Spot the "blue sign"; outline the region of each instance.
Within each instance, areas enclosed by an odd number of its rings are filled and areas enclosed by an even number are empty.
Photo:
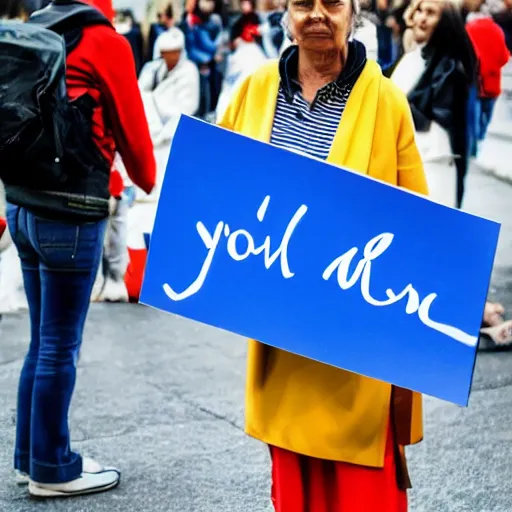
[[[315,360],[467,406],[470,391],[478,338],[499,232],[498,224],[439,204],[356,173],[253,140],[184,116],[176,132],[158,206],[141,297],[142,303],[239,334]]]

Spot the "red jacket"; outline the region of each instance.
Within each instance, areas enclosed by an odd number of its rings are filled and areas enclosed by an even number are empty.
[[[480,89],[479,93],[480,97],[495,98],[501,94],[501,70],[507,63],[510,57],[510,54],[506,45],[505,36],[503,30],[490,18],[482,18],[469,22],[466,26],[468,34],[472,42],[479,60],[480,68]]]
[[[156,177],[156,166],[151,139],[138,84],[134,59],[131,48],[127,40],[110,26],[90,26],[83,30],[83,37],[77,48],[67,57],[67,82],[69,98],[74,99],[88,92],[99,104],[93,115],[93,135],[98,146],[111,165],[117,150],[120,154],[131,180],[148,194],[154,186]],[[86,3],[103,7],[102,11],[111,19],[112,15],[107,9],[112,3],[108,0],[81,0]]]
[[[0,238],[1,238],[5,231],[7,226],[6,219],[2,217],[0,217]]]

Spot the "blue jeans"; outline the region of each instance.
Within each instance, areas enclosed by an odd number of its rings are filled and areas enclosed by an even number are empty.
[[[31,341],[21,374],[18,392],[15,456],[15,468],[30,475],[33,481],[44,483],[58,483],[70,481],[79,477],[82,471],[82,460],[79,454],[71,451],[68,421],[68,413],[76,379],[76,366],[93,285],[101,257],[106,221],[80,224],[65,223],[46,219],[33,214],[24,208],[7,204],[8,225],[21,260],[25,290],[28,299],[31,328]]]
[[[476,86],[471,86],[469,89],[467,104],[467,110],[466,114],[467,116],[466,133],[468,152],[468,157],[476,157],[478,152],[478,134],[479,130],[478,125],[479,121],[477,117],[478,91]]]
[[[475,105],[476,109],[476,119],[477,137],[478,141],[483,141],[485,138],[487,133],[488,127],[492,118],[493,113],[496,100],[495,98],[478,98]]]
[[[210,79],[210,71],[204,71],[200,72],[200,105],[198,113],[198,116],[203,117],[209,114],[212,110],[212,95]]]
[[[393,46],[392,33],[391,29],[384,25],[385,24],[381,24],[376,27],[377,32],[378,46],[378,63],[382,69],[386,69],[388,67],[393,64]]]

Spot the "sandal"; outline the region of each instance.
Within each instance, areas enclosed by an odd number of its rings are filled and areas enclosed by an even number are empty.
[[[480,329],[480,339],[479,350],[507,350],[512,348],[512,319],[495,326]]]

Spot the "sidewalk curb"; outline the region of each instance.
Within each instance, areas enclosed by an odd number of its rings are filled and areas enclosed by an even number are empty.
[[[503,182],[509,185],[512,185],[512,174],[508,173],[501,173],[496,169],[492,167],[486,166],[477,160],[472,160],[472,164],[480,171],[485,174],[495,178],[498,180]]]

